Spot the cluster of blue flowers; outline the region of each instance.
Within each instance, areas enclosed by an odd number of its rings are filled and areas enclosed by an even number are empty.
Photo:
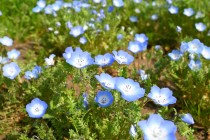
[[[128,50],[129,50],[134,53],[137,54],[135,53],[141,52],[146,50],[148,45],[148,37],[144,34],[136,34],[134,40],[135,41],[130,41],[129,43]]]
[[[121,97],[128,102],[136,101],[145,96],[145,89],[141,87],[139,83],[130,78],[118,77],[113,77],[106,73],[102,73],[99,75],[95,75],[95,77],[100,83],[105,90],[98,91],[94,99],[98,106],[104,108],[109,106],[115,101],[111,91],[116,90],[121,93]],[[65,49],[63,57],[68,64],[79,69],[83,69],[91,65],[97,65],[100,67],[111,66],[115,61],[119,64],[129,65],[134,61],[134,57],[128,52],[124,50],[120,50],[118,51],[114,50],[110,53],[100,54],[92,58],[90,53],[78,47],[74,48],[70,46]],[[137,134],[136,129],[137,124],[141,128],[144,134],[144,140],[159,139],[174,140],[176,139],[175,135],[177,128],[173,121],[164,120],[159,114],[151,114],[147,120],[140,121],[135,125],[131,125],[130,133],[134,138]],[[193,70],[198,70],[201,66],[201,62],[198,58],[202,55],[204,59],[210,60],[210,47],[206,46],[197,39],[195,39],[189,42],[182,42],[179,50],[174,50],[170,53],[168,55],[171,59],[176,61],[183,57],[184,53],[189,53],[190,61],[189,68]],[[36,7],[33,8],[33,12],[38,13],[42,11],[46,14],[50,14],[57,16],[57,11],[63,8],[76,10],[76,12],[80,12],[82,8],[90,8],[91,5],[86,1],[63,2],[62,0],[57,0],[52,4],[47,4],[45,0],[39,0]],[[12,79],[18,76],[21,71],[20,67],[14,62],[9,62],[16,60],[20,56],[20,52],[14,49],[6,53],[7,57],[0,56],[0,64],[4,64],[3,69],[3,76]],[[160,88],[157,86],[152,86],[150,91],[147,96],[150,99],[156,104],[162,106],[167,106],[176,103],[177,99],[173,96],[173,92],[168,88]],[[26,111],[31,118],[39,118],[43,117],[47,110],[48,106],[46,102],[39,99],[40,98],[36,98],[26,105]],[[69,20],[66,25],[70,30],[69,34],[75,38],[80,37],[79,42],[84,45],[88,41],[86,37],[82,36],[86,31],[90,27],[95,29],[93,22],[87,22],[87,25],[79,25],[73,26]],[[148,45],[148,37],[142,33],[140,34],[135,34],[134,40],[129,42],[127,49],[135,54],[145,51]],[[36,66],[30,71],[26,71],[24,77],[28,80],[37,79],[42,70],[41,66]],[[100,22],[106,17],[104,9],[100,9],[100,11],[90,10],[98,19],[92,19],[92,21]],[[113,5],[108,7],[108,12],[112,12],[115,7],[119,8],[124,6],[124,0],[112,0]],[[181,120],[189,124],[195,124],[192,117],[189,113],[181,115]],[[1,44],[9,47],[13,45],[13,40],[6,36],[0,39]],[[55,55],[51,54],[48,58],[45,58],[45,62],[48,67],[55,65]],[[195,24],[196,30],[203,32],[207,27],[201,22]],[[184,9],[183,14],[189,17],[195,13],[192,8]],[[177,14],[179,11],[178,7],[171,5],[168,10],[172,14]],[[149,77],[144,70],[138,70],[142,80],[146,80]],[[88,109],[88,93],[83,93],[84,101],[84,107]],[[103,7],[106,7],[106,0],[93,0],[94,3],[98,4],[102,4]],[[138,22],[138,16],[130,16],[130,22]],[[153,14],[151,17],[152,20],[157,20],[159,15]],[[104,28],[106,32],[110,30],[109,24],[106,24]],[[118,34],[116,39],[120,40],[124,37],[122,34]],[[202,17],[202,12],[196,14],[198,18]],[[135,3],[140,3],[142,0],[134,0]],[[57,22],[56,25],[61,26],[61,22]],[[177,26],[180,32],[181,32],[181,27]],[[154,1],[152,5],[157,5]],[[139,13],[138,8],[135,13]],[[168,3],[173,3],[168,0]],[[53,30],[50,27],[49,30]],[[56,35],[59,32],[55,32]]]
[[[4,64],[3,68],[2,66],[3,74],[4,76],[10,79],[14,79],[20,72],[21,70],[18,65],[14,62],[11,61],[18,59],[20,52],[14,49],[8,52],[7,53],[7,57],[1,56],[0,57],[0,64]],[[0,43],[5,46],[10,47],[13,45],[13,40],[10,38],[6,36],[2,37],[4,38],[0,38]]]
[[[202,22],[197,22],[199,23],[195,23],[195,26],[196,30],[199,30],[197,31],[202,32],[206,30],[206,25]],[[195,13],[195,11],[191,8],[185,8],[183,12],[183,13],[185,16],[190,17],[194,15]],[[168,9],[168,11],[172,14],[178,14],[179,10],[179,8],[175,6],[171,5],[170,6]],[[197,19],[204,17],[204,14],[200,11],[198,11],[195,16],[196,20]]]
[[[1,64],[5,65],[2,68],[3,72],[3,76],[4,76],[10,79],[15,79],[15,77],[17,77],[21,71],[21,70],[17,63],[16,62],[12,62],[18,59],[21,53],[18,50],[14,49],[13,49],[7,52],[7,57],[1,56],[0,57],[0,64]],[[41,72],[41,67],[36,65],[32,71],[26,71],[24,77],[29,80],[33,78],[37,78],[38,76]],[[0,38],[0,40],[1,44],[5,46],[10,47],[13,45],[13,40],[10,38],[6,36],[2,38]]]
[[[37,6],[33,8],[32,12],[38,13],[42,11],[44,11],[45,14],[51,14],[55,16],[57,16],[57,10],[58,12],[61,8],[65,7],[63,8],[71,8],[75,10],[77,12],[78,12],[82,9],[80,8],[87,8],[91,6],[85,2],[80,1],[76,1],[76,0],[72,2],[65,2],[62,0],[56,0],[54,3],[50,4],[47,5],[46,1],[44,0],[40,0],[38,1],[37,2]]]
[[[25,76],[24,77],[29,80],[31,79],[35,79],[39,77],[38,76],[41,72],[41,67],[39,66],[35,66],[33,70],[31,71],[27,71],[25,72]]]
[[[115,51],[113,51],[113,55],[109,53],[107,53],[103,55],[99,55],[95,56],[95,60],[91,57],[90,53],[86,52],[86,51],[84,52],[78,47],[77,46],[74,52],[72,47],[67,47],[65,50],[64,54],[63,52],[63,57],[65,58],[66,62],[73,66],[77,68],[84,68],[88,66],[89,65],[95,64],[101,67],[108,66],[112,65],[115,59],[119,64],[124,64],[129,65],[134,61],[134,57],[130,54],[127,52],[123,50]]]
[[[111,90],[116,90],[120,92],[123,99],[129,102],[135,101],[143,97],[145,93],[145,89],[142,88],[139,83],[134,81],[133,79],[121,77],[113,77],[106,73],[102,73],[99,75],[95,75],[95,77],[100,83],[102,87],[106,89],[105,91],[98,91],[94,101],[101,107],[107,107],[111,105],[114,101],[114,97],[111,92]],[[95,57],[95,59],[92,58],[90,53],[82,51],[78,46],[74,49],[71,47],[67,47],[64,51],[63,56],[67,63],[79,69],[81,69],[93,64],[95,64],[101,67],[108,66],[112,65],[115,59],[119,64],[124,64],[129,65],[134,61],[134,57],[127,52],[122,50],[118,51],[113,51],[113,55],[109,53],[103,55],[99,55]],[[138,122],[138,125],[142,130],[144,134],[144,139],[159,139],[164,138],[171,139],[175,139],[175,133],[177,129],[174,123],[170,121],[164,120],[160,115],[156,114],[152,114],[146,122],[146,120]],[[160,88],[156,86],[152,86],[148,97],[157,104],[163,106],[167,106],[176,103],[176,98],[171,94],[173,94],[171,90],[167,88]],[[38,98],[34,98],[30,103],[26,105],[26,110],[31,118],[39,118],[43,117],[48,107],[47,103],[43,101]],[[3,66],[3,75],[11,79],[13,79],[20,73],[20,69],[16,63],[12,62]],[[202,54],[203,49],[200,50],[201,43],[197,40],[192,40],[194,41],[186,43],[180,48],[183,52],[187,51],[196,54]],[[135,39],[140,45],[136,46],[142,48],[139,50],[145,50],[147,46],[148,42],[148,38],[143,34],[136,34]],[[25,72],[25,78],[29,80],[37,77],[41,72],[41,67],[35,66],[33,70]],[[189,124],[194,124],[194,120],[190,114],[183,114],[181,119],[185,122]],[[55,62],[54,57],[56,56],[52,53],[49,58],[45,58],[45,62],[47,66],[53,66]],[[15,50],[8,52],[8,58],[13,59],[17,59],[20,53]],[[84,93],[84,107],[88,109],[88,94]],[[132,125],[130,131],[131,135],[135,137],[137,133],[134,125]],[[147,76],[143,70],[138,71],[139,72],[143,80],[147,79]],[[136,49],[131,47],[129,47],[131,51]],[[141,51],[134,51],[134,54]]]
[[[0,43],[5,46],[11,47],[13,44],[13,40],[7,36],[3,36],[5,37],[0,38]]]
[[[137,125],[131,125],[130,131],[129,131],[132,137],[135,137],[137,134],[136,128],[138,124],[139,128],[140,127],[144,134],[144,136],[143,134],[144,140],[163,140],[176,140],[176,135],[177,128],[173,121],[165,120],[158,114],[151,114],[148,119],[149,120],[143,120],[138,122]],[[194,121],[191,115],[191,114],[188,113],[186,114],[181,115],[181,120],[190,125],[195,123],[194,122]]]
[[[139,83],[134,81],[135,80],[130,79],[126,79],[122,77],[112,77],[108,74],[104,73],[99,74],[101,75],[97,75],[95,76],[96,78],[104,88],[111,90],[111,89],[115,89],[121,93],[122,98],[129,102],[131,101],[135,101],[139,99],[144,96],[145,92],[145,90],[144,89],[140,87]]]
[[[195,39],[189,42],[182,42],[180,48],[180,50],[172,50],[172,52],[167,55],[171,58],[171,59],[176,61],[180,59],[186,51],[189,55],[190,61],[188,65],[190,69],[195,71],[199,69],[200,69],[200,68],[202,64],[200,60],[199,59],[201,55],[207,60],[210,60],[210,47],[206,46],[201,42],[200,41],[199,39]]]

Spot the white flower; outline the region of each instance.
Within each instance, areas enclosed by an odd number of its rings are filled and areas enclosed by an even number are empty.
[[[9,47],[13,45],[13,40],[10,38],[6,36],[2,37],[4,38],[0,38],[0,42],[1,44]]]
[[[57,55],[52,54],[48,57],[50,58],[45,58],[45,61],[48,66],[50,66],[54,65],[55,60],[54,62],[53,58]]]

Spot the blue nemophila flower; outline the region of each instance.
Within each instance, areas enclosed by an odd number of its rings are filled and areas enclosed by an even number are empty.
[[[53,14],[54,11],[52,5],[47,5],[44,9],[44,13],[47,14]]]
[[[93,0],[94,3],[99,3],[103,0]]]
[[[158,104],[162,106],[169,106],[167,105],[172,104],[176,103],[176,99],[177,100],[173,95],[172,97],[173,92],[168,88],[161,88],[161,90],[158,86],[154,86],[150,88],[152,89],[151,90],[149,94],[148,95],[149,98],[153,100],[156,104]]]
[[[128,50],[129,50],[134,53],[137,54],[135,53],[141,52],[145,50],[146,50],[147,45],[143,44],[142,44],[138,41],[130,41],[128,46]]]
[[[70,29],[73,27],[72,23],[69,21],[66,22],[66,27]]]
[[[104,28],[106,30],[104,31],[109,31],[110,29],[110,28],[109,24],[106,24]]]
[[[148,42],[148,38],[145,34],[141,33],[143,34],[135,34],[135,36],[134,40],[138,41],[143,44],[144,43]]]
[[[196,19],[201,18],[203,18],[205,15],[200,11],[198,11],[195,16]]]
[[[172,52],[167,55],[173,60],[175,60],[175,61],[180,59],[183,55],[179,50],[172,50]]]
[[[121,7],[125,5],[124,4],[123,0],[113,0],[113,5],[117,7]]]
[[[114,61],[113,55],[109,53],[107,53],[103,55],[99,55],[95,56],[95,64],[101,66],[101,67],[108,66],[112,65]]]
[[[70,58],[66,60],[66,62],[75,67],[81,69],[79,68],[84,68],[88,66],[89,65],[90,65],[94,63],[94,59],[91,57],[90,53],[81,51],[76,51],[72,53]]]
[[[3,76],[4,76],[10,79],[14,79],[20,72],[21,70],[18,65],[14,62],[10,62],[12,63],[6,64],[4,65],[2,69],[3,71]]]
[[[166,0],[168,4],[172,4],[173,1],[171,0]]]
[[[116,78],[113,77],[108,74],[104,73],[99,74],[101,75],[95,75],[95,77],[100,83],[104,88],[109,89],[114,89],[115,88]]]
[[[124,64],[129,65],[134,61],[134,57],[128,53],[122,50],[118,51],[119,52],[115,51],[112,51],[114,55],[114,59],[120,64]]]
[[[89,105],[88,100],[88,94],[87,93],[83,93],[83,105],[87,110],[88,107],[88,103]]]
[[[84,52],[78,47],[77,46],[74,52],[73,49],[70,45],[70,47],[68,47],[65,49],[65,53],[63,53],[63,56],[66,60],[71,58],[72,53],[75,52]]]
[[[71,8],[72,7],[72,3],[70,2],[65,2],[63,5],[64,8]]]
[[[152,1],[152,6],[157,6],[157,5],[156,1]]]
[[[111,105],[113,103],[114,99],[114,98],[111,92],[107,91],[98,91],[98,92],[95,98],[95,102],[97,102],[100,107],[107,107]]]
[[[152,18],[150,19],[154,21],[158,19],[158,15],[157,14],[153,14],[151,17]]]
[[[55,3],[52,4],[52,7],[54,11],[56,11],[60,10],[63,5],[63,1],[61,0],[56,0]]]
[[[63,52],[63,57],[67,60],[68,58],[69,60],[73,52],[73,50],[71,46],[66,48],[64,54]],[[80,49],[80,50],[82,49],[78,48],[76,49]]]
[[[56,26],[60,27],[61,25],[61,23],[60,22],[56,22]]]
[[[132,137],[135,137],[137,134],[136,127],[133,125],[131,125],[129,132]]]
[[[29,80],[32,79],[36,79],[38,77],[37,73],[35,73],[31,71],[27,71],[26,70],[25,75],[24,77]]]
[[[35,73],[40,74],[42,70],[43,69],[39,66],[35,66],[33,70],[31,70]]]
[[[208,60],[210,60],[210,47],[204,46],[202,52],[201,53],[204,58]]]
[[[184,42],[182,42],[180,47],[180,51],[181,53],[185,53],[188,49],[188,43]]]
[[[108,12],[112,12],[114,10],[114,6],[109,6],[108,8]]]
[[[0,16],[2,16],[2,11],[0,11]]]
[[[188,8],[184,9],[184,10],[183,14],[189,17],[193,15],[194,14],[194,10],[191,8]]]
[[[44,8],[46,5],[46,1],[44,0],[40,0],[38,1],[37,2],[37,6],[41,7],[39,8]]]
[[[76,12],[80,12],[81,10],[82,2],[80,1],[73,1],[72,6],[72,7]]]
[[[97,14],[97,11],[95,9],[90,12],[95,15]]]
[[[180,26],[176,26],[176,31],[180,33],[181,33],[182,29]]]
[[[117,36],[117,40],[119,40],[123,39],[123,35],[122,34],[118,34]]]
[[[172,121],[164,120],[160,115],[156,114],[151,114],[148,119],[148,120],[139,121],[138,124],[141,129],[142,129],[144,136],[144,140],[176,140],[176,138],[175,134],[177,130],[177,128],[173,122]]]
[[[139,73],[142,80],[144,80],[148,79],[148,76],[144,70],[139,70],[138,73]]]
[[[86,37],[81,37],[79,41],[80,41],[81,44],[85,44],[87,41]]]
[[[54,65],[54,61],[55,63],[54,58],[56,55],[54,54],[52,54],[48,57],[50,58],[45,58],[45,63],[49,66],[50,66]]]
[[[37,13],[41,12],[43,8],[42,8],[38,6],[34,7],[32,10],[32,12]]]
[[[157,50],[161,49],[161,46],[159,45],[155,45],[155,50]]]
[[[84,30],[82,26],[75,26],[77,27],[72,27],[70,32],[70,36],[71,35],[75,37],[79,37],[78,36],[84,33]]]
[[[190,53],[200,54],[202,52],[204,45],[205,44],[201,43],[199,39],[195,39],[189,42],[188,43],[188,50],[186,50]]]
[[[15,60],[18,59],[19,55],[20,57],[20,51],[19,51],[15,49],[12,50],[8,52],[7,53],[8,58],[11,59]]]
[[[126,79],[122,77],[118,77],[116,80],[115,89],[119,91],[120,93],[121,91],[121,94],[122,98],[126,100],[127,101],[135,101],[144,96],[145,90],[146,89],[141,88],[138,82],[133,81],[135,80],[130,79]]]
[[[141,0],[132,0],[136,3],[141,3],[143,1]]]
[[[4,38],[0,38],[0,42],[1,44],[9,47],[13,45],[13,40],[10,38],[6,36],[2,37]]]
[[[9,58],[0,56],[0,64],[5,64],[9,62],[10,61]]]
[[[106,7],[107,5],[107,1],[106,0],[102,0],[102,7]]]
[[[177,14],[179,9],[177,8],[179,7],[174,6],[170,6],[168,10],[171,14]]]
[[[36,98],[32,100],[31,103],[27,104],[26,106],[26,110],[29,116],[29,117],[34,118],[41,118],[43,115],[44,117],[44,115],[46,111],[48,106],[46,102],[43,101],[38,98]]]
[[[38,78],[38,76],[41,72],[41,67],[39,66],[35,66],[33,70],[31,71],[27,71],[25,72],[25,76],[24,77],[29,80],[34,78],[34,79]]]
[[[98,21],[100,21],[105,18],[105,14],[103,9],[101,9],[100,12],[97,13],[98,19]]]
[[[192,125],[190,124],[194,124],[194,120],[191,114],[188,113],[186,114],[181,115],[181,120],[185,122],[187,122],[185,123]]]
[[[138,22],[138,17],[136,16],[130,16],[130,18],[129,18],[131,22]]]
[[[191,70],[196,71],[200,69],[202,65],[202,64],[200,60],[196,60],[196,61],[191,59],[189,64],[188,65]]]
[[[197,23],[195,23],[195,27],[198,31],[202,32],[206,30],[206,25],[201,22]]]

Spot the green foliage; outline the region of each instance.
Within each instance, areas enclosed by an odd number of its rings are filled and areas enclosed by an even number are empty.
[[[193,129],[189,128],[189,127],[186,123],[182,122],[181,122],[177,123],[177,125],[178,129],[182,136],[186,137],[187,139],[188,140],[195,140],[195,138],[193,134],[194,130],[193,132]]]

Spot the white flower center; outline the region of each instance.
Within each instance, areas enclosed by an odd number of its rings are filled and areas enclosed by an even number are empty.
[[[177,59],[175,58],[179,58],[179,54],[174,54],[174,58]]]
[[[199,47],[195,44],[192,44],[191,46],[192,50],[196,51],[198,48]]]
[[[132,49],[134,52],[138,51],[139,48],[138,45],[133,45]]]
[[[146,41],[145,40],[143,37],[140,37],[139,39],[138,37],[138,41],[142,43]]]
[[[38,104],[34,104],[36,105],[32,106],[31,111],[34,115],[38,115],[42,114],[44,109],[42,105]]]
[[[10,69],[9,67],[8,73],[9,71],[10,75],[14,75],[15,74],[15,70],[12,66]]]
[[[84,58],[78,58],[76,63],[77,63],[78,66],[81,67],[85,65],[86,61]]]
[[[124,91],[128,93],[132,90],[132,86],[130,85],[125,85],[123,89]]]
[[[76,36],[80,35],[80,31],[76,29],[75,28],[72,32],[72,34]]]
[[[158,102],[160,104],[165,104],[167,102],[166,98],[160,95],[157,95],[155,99],[157,103]]]
[[[192,68],[195,69],[199,69],[199,65],[195,63],[193,65],[192,63]]]
[[[126,62],[126,58],[123,56],[119,56],[118,59],[121,63]]]
[[[111,87],[111,83],[108,82],[110,81],[103,81],[103,84],[107,87]]]
[[[103,58],[101,62],[102,64],[106,65],[108,62],[109,61],[105,58]]]
[[[100,104],[105,105],[109,102],[109,98],[106,96],[100,96],[99,98],[99,102]]]
[[[162,130],[158,128],[156,128],[152,130],[152,136],[156,138],[161,137],[162,133]]]

